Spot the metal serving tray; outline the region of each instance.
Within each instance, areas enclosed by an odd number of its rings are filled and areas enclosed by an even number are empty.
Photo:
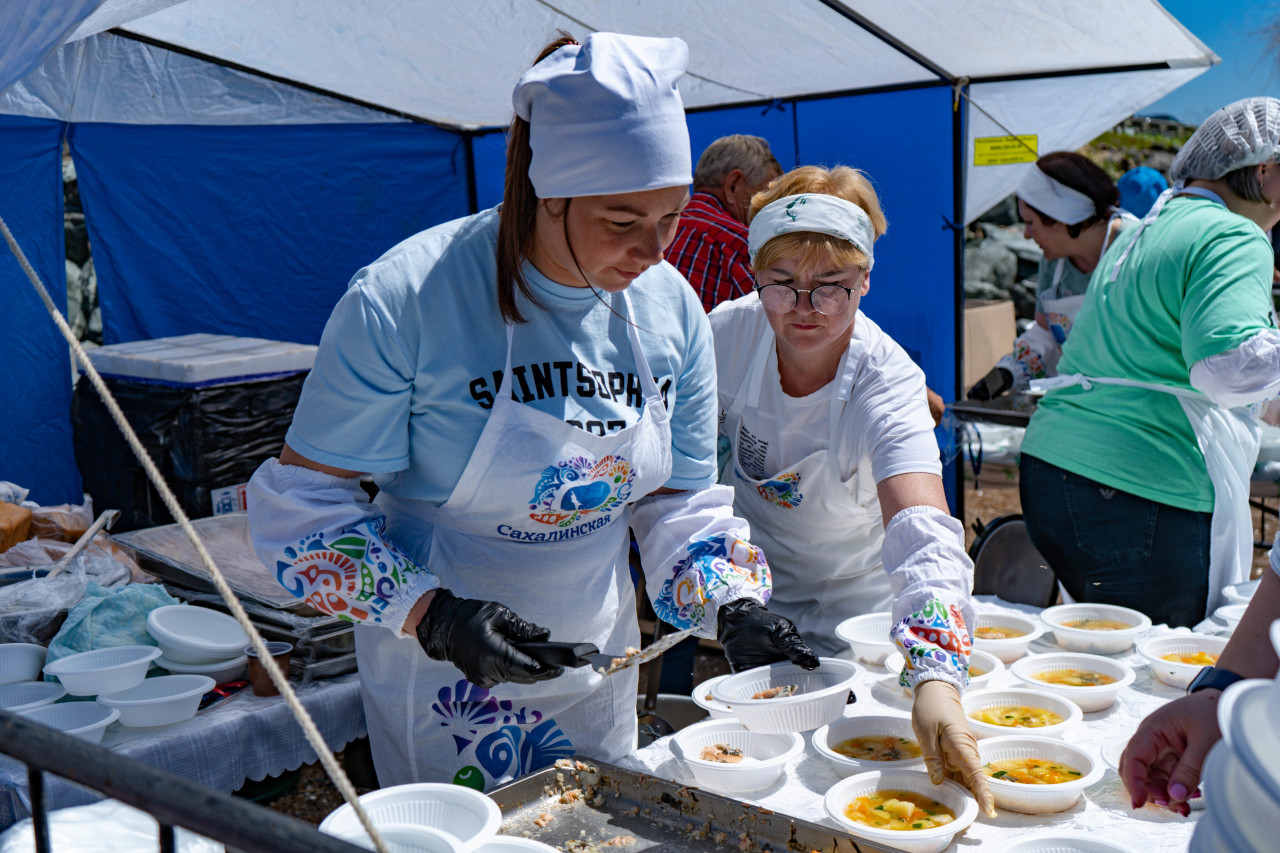
[[[970,400],[953,402],[949,407],[959,420],[986,422],[1012,426],[1026,427],[1039,402],[1039,395],[1017,393],[998,397],[989,401],[978,401]]]
[[[776,813],[757,806],[587,758],[559,760],[556,765],[509,783],[488,792],[503,812],[502,835],[529,837],[565,851],[588,853],[695,853],[701,851],[756,853],[851,853],[888,850],[833,829]]]

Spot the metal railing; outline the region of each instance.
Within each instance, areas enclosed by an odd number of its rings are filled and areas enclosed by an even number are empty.
[[[0,751],[26,764],[36,853],[51,853],[44,773],[49,773],[84,786],[151,815],[159,822],[159,848],[162,853],[175,852],[175,825],[246,853],[290,853],[297,850],[318,853],[361,853],[362,848],[319,832],[314,826],[241,798],[218,792],[80,738],[57,731],[7,711],[0,711]]]

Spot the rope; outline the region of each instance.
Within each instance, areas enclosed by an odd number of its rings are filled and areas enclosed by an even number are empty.
[[[354,787],[337,761],[283,673],[271,656],[262,637],[249,619],[241,604],[207,551],[184,511],[125,417],[122,411],[14,238],[4,219],[0,216],[0,232],[78,360],[87,377],[99,394],[168,509],[190,540],[236,620],[249,636],[262,664],[289,707],[326,771],[348,804],[352,806],[379,853],[389,853],[388,848],[360,803]]]

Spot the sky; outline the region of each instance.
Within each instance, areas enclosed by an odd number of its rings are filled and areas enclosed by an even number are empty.
[[[1263,95],[1280,96],[1280,51],[1268,51],[1266,35],[1261,32],[1272,22],[1280,21],[1280,3],[1275,0],[1161,0],[1161,5],[1221,58],[1222,62],[1173,92],[1139,111],[1143,115],[1168,114],[1181,121],[1197,124],[1217,108],[1244,97]]]

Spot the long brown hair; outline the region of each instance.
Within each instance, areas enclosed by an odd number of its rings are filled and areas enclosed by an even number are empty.
[[[509,128],[503,202],[499,214],[499,225],[496,251],[498,304],[503,318],[508,323],[522,323],[526,320],[518,308],[516,288],[534,305],[541,305],[522,273],[522,264],[532,248],[538,199],[529,176],[531,157],[528,122],[515,115]],[[579,42],[566,32],[560,31],[559,37],[544,47],[535,61],[534,66],[559,48]]]

